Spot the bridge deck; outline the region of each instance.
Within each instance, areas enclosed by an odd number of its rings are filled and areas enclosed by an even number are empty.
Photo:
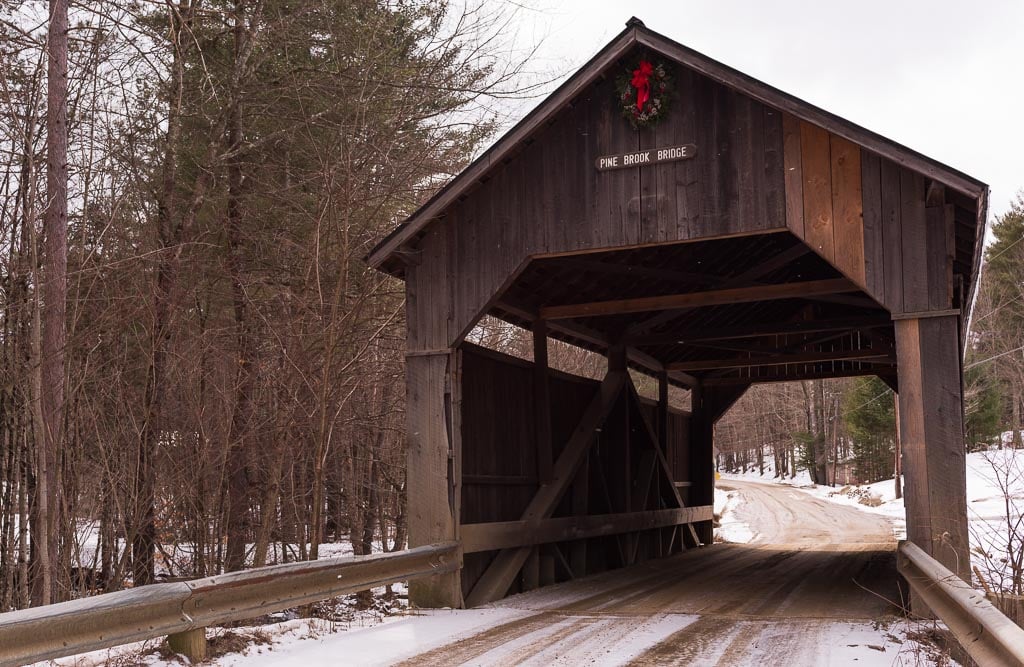
[[[892,526],[884,517],[822,500],[788,487],[722,480],[719,485],[734,488],[743,496],[735,514],[757,533],[752,544],[720,544],[511,597],[479,609],[460,611],[436,611],[361,631],[343,633],[329,640],[338,655],[348,655],[356,662],[417,665],[599,664],[700,665],[892,665],[899,653],[910,650],[882,627],[897,620],[902,596],[897,584]],[[373,647],[372,652],[360,653],[363,647]]]
[[[850,633],[898,611],[888,600],[899,601],[893,544],[861,543],[820,549],[721,545],[505,600],[494,606],[527,611],[527,615],[466,636],[409,659],[406,664],[483,664],[627,662],[638,664],[826,664],[837,649],[851,649]]]

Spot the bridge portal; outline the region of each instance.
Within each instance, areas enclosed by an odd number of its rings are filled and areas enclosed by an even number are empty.
[[[633,21],[612,42],[374,249],[369,264],[406,281],[409,546],[457,539],[463,550],[461,570],[413,586],[411,600],[422,606],[475,606],[521,590],[672,555],[711,541],[714,422],[754,383],[876,374],[898,392],[909,538],[963,577],[969,572],[963,448],[962,352],[966,320],[977,278],[986,212],[987,185],[957,171],[701,55]],[[532,363],[467,344],[466,336],[485,314],[533,331]],[[567,375],[547,367],[549,337],[606,355],[607,371],[601,382]],[[646,374],[659,382],[659,401],[639,398],[630,373]],[[690,410],[675,410],[667,403],[671,385],[690,391]],[[631,112],[631,103],[647,110],[645,118]]]

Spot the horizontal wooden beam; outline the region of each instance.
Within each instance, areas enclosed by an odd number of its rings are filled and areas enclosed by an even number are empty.
[[[482,475],[463,475],[462,482],[464,486],[536,486],[540,483],[538,477],[521,475],[517,476]]]
[[[754,286],[648,297],[641,297],[545,307],[540,308],[539,316],[544,319],[555,320],[688,308],[792,298],[802,298],[825,294],[832,294],[860,291],[849,279],[834,279]]]
[[[557,263],[560,268],[572,269],[587,273],[595,273],[632,278],[692,283],[699,285],[714,285],[723,283],[723,278],[717,275],[685,271],[674,268],[658,267],[621,263],[605,262],[581,256],[571,256],[558,259]]]
[[[594,346],[606,349],[610,347],[611,343],[606,335],[573,322],[556,322],[548,322],[549,329],[563,335],[575,338]],[[626,351],[629,361],[654,375],[664,370],[661,362],[633,346],[628,346]],[[502,300],[495,303],[495,307],[521,319],[532,321],[539,318],[538,313],[509,302]],[[672,374],[672,378],[676,383],[691,387],[696,383],[696,379],[691,376],[678,372]]]
[[[960,309],[947,309],[945,310],[927,311],[892,313],[891,318],[893,321],[910,319],[923,319],[936,317],[959,316],[962,314]]]
[[[890,366],[841,369],[819,369],[796,372],[787,372],[761,376],[720,376],[704,378],[701,382],[705,387],[723,387],[764,383],[775,383],[800,381],[804,380],[870,376],[874,375],[884,379],[889,376],[895,376],[895,368]]]
[[[772,366],[839,361],[862,360],[895,360],[895,351],[865,349],[861,350],[824,351],[799,352],[794,354],[764,355],[747,357],[677,362],[667,365],[668,370],[693,371]]]
[[[711,505],[613,514],[550,518],[539,522],[517,521],[465,524],[460,526],[463,552],[468,553],[531,546],[561,541],[591,538],[712,520],[714,511]]]
[[[631,337],[624,340],[625,344],[642,346],[648,345],[683,344],[706,341],[719,341],[805,333],[820,333],[836,331],[854,331],[891,326],[891,321],[887,315],[885,318],[848,318],[770,322],[760,322],[748,324],[714,328],[688,329]]]

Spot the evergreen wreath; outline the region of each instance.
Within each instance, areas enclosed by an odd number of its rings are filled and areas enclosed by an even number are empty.
[[[645,58],[641,58],[633,69],[627,70],[628,74],[619,78],[617,83],[618,99],[622,106],[622,113],[636,129],[653,126],[665,116],[669,108],[671,78],[664,63],[653,63]]]

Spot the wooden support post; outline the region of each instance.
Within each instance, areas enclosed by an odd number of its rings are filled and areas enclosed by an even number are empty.
[[[544,320],[536,319],[533,324],[534,384],[533,382],[536,426],[535,433],[538,477],[541,484],[551,482],[553,460],[552,455],[551,410],[549,383],[547,326]]]
[[[713,505],[714,501],[713,428],[714,424],[707,390],[701,384],[691,389],[691,412],[689,440],[689,465],[691,481],[690,505]],[[698,538],[702,544],[711,544],[713,540],[713,522],[702,522],[694,526]]]
[[[903,453],[908,538],[952,571],[969,582],[970,566],[967,520],[964,431],[959,344],[959,318],[955,315],[896,321],[895,328],[899,365],[899,436]]]
[[[202,627],[173,634],[167,636],[168,648],[173,652],[188,658],[191,663],[197,663],[205,660],[207,656],[206,628]]]
[[[533,547],[523,566],[521,574],[522,588],[523,592],[534,590],[540,586],[540,558],[539,547]]]
[[[622,493],[623,511],[630,512],[635,511],[635,500],[634,485],[637,480],[632,469],[631,407],[627,400],[622,411],[622,427],[621,438],[622,448],[618,484],[621,485]],[[622,536],[623,548],[625,555],[624,565],[633,565],[638,537],[638,533],[627,533]],[[633,384],[627,378],[627,388]],[[609,361],[610,369],[613,362],[610,356]]]
[[[572,511],[574,516],[586,516],[589,511],[589,479],[590,475],[589,462],[589,454],[584,457],[573,483],[572,492]],[[584,576],[587,572],[587,545],[586,540],[580,539],[573,542],[570,551],[570,568],[574,577]]]
[[[555,568],[555,555],[553,552],[555,545],[547,545],[549,546],[539,548],[539,566],[540,586],[547,586],[556,583]]]
[[[667,458],[670,454],[668,447],[668,429],[669,411],[668,394],[669,390],[668,375],[667,371],[661,371],[658,375],[658,395],[657,418],[657,434],[658,440],[657,445]]]
[[[458,413],[460,409],[459,390],[461,386],[459,352],[452,350],[447,353],[406,357],[407,401],[406,408],[408,441],[407,462],[409,473],[407,483],[409,522],[409,546],[414,547],[458,539],[460,462]],[[458,608],[463,606],[460,570],[410,582],[409,601],[419,607],[435,608],[444,607]]]

